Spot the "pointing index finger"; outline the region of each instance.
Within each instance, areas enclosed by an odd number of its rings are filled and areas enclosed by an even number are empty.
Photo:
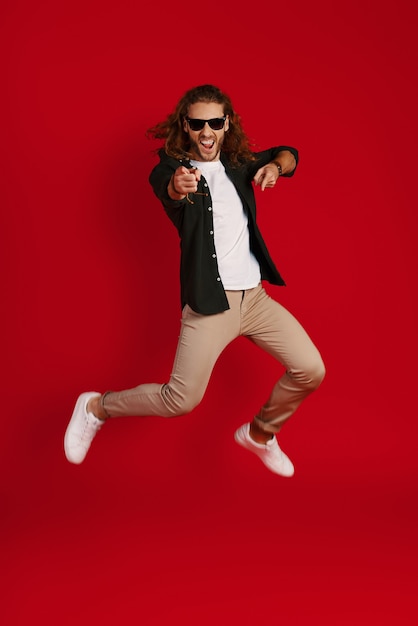
[[[193,173],[195,176],[197,181],[199,181],[201,177],[201,172],[198,168],[194,167],[193,167],[188,170],[190,172],[188,173]]]

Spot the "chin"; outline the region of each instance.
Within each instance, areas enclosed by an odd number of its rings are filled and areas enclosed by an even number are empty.
[[[199,160],[206,161],[211,161],[217,159],[219,156],[219,152],[215,150],[210,153],[206,153],[201,155],[201,159]]]

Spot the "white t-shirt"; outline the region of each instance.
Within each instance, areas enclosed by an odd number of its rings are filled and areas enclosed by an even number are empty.
[[[201,171],[209,187],[213,205],[214,240],[219,272],[225,290],[240,290],[254,288],[259,284],[261,277],[259,264],[250,249],[249,240],[248,218],[243,209],[242,202],[233,184],[226,174],[225,169],[221,161],[202,162],[193,160],[190,163]]]

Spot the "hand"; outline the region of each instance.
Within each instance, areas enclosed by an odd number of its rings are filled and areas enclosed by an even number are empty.
[[[201,172],[196,168],[189,169],[181,165],[175,172],[171,180],[171,187],[177,195],[185,196],[185,195],[196,192],[198,187],[198,182],[201,177]]]
[[[269,163],[258,170],[255,175],[253,181],[254,179],[255,184],[261,186],[261,189],[263,192],[265,188],[273,188],[275,185],[279,177],[279,171],[277,166],[273,163]]]

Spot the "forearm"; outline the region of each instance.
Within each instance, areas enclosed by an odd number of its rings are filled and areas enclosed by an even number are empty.
[[[281,175],[291,175],[294,171],[297,165],[297,161],[293,153],[289,150],[281,150],[276,156],[273,160],[272,163],[277,166]]]

